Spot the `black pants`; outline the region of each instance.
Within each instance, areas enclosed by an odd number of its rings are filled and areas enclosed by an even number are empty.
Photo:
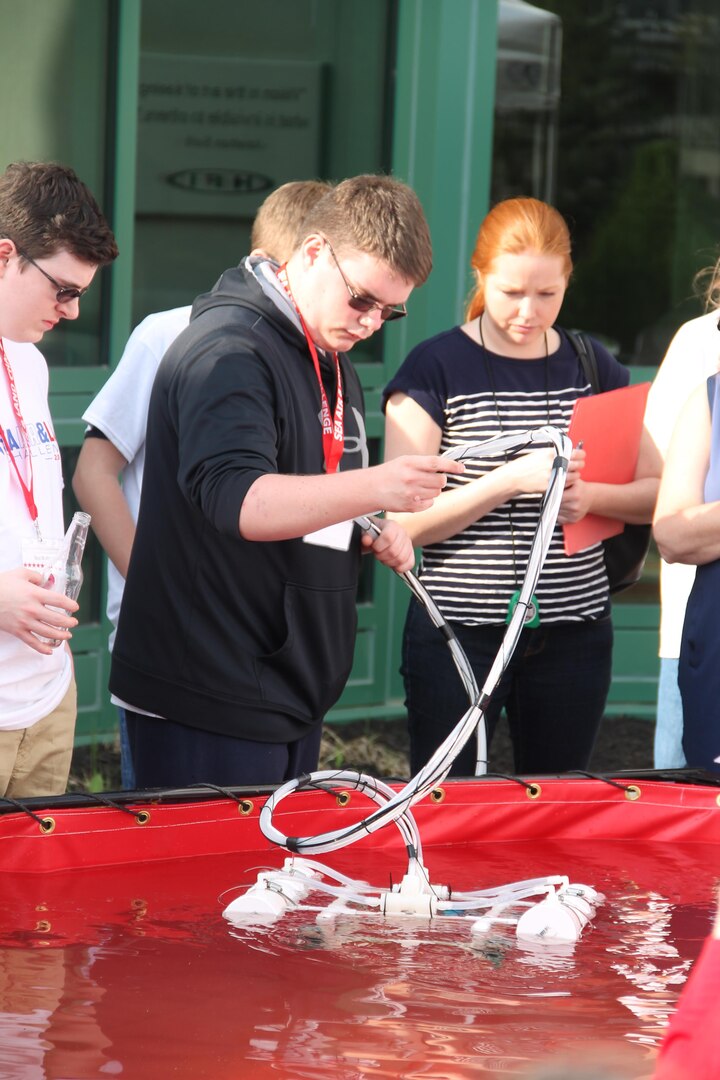
[[[492,697],[486,716],[489,740],[503,706],[507,712],[517,774],[543,774],[587,768],[610,688],[613,633],[610,617],[595,621],[550,625],[522,631],[513,656]],[[405,684],[413,775],[421,768],[467,710],[469,702],[446,643],[421,606],[412,599],[404,631],[402,672]],[[505,627],[451,624],[469,660],[479,687],[483,686],[504,635]],[[471,736],[452,767],[450,775],[471,776],[475,770],[475,739]]]
[[[224,786],[248,786],[278,784],[317,769],[322,727],[319,723],[299,740],[289,743],[269,743],[252,741],[189,727],[169,720],[146,716],[126,710],[127,723],[137,788],[182,787],[197,783],[208,783]]]

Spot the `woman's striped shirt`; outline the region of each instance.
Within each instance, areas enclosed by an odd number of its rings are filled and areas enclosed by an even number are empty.
[[[403,392],[421,406],[442,429],[441,452],[465,443],[484,441],[501,433],[522,432],[549,424],[566,432],[575,400],[592,392],[573,345],[561,330],[561,347],[547,358],[528,360],[505,357],[485,350],[457,326],[416,346],[384,391],[383,403],[395,392]],[[448,620],[475,625],[504,623],[512,594],[521,587],[538,518],[542,495],[523,495],[500,505],[457,535],[423,548],[420,576]],[[609,611],[609,594],[601,544],[571,556],[564,555],[562,527],[557,526],[535,591],[542,623],[583,621],[602,617]],[[601,388],[608,391],[629,384],[629,372],[593,339]],[[448,478],[448,487],[461,485],[493,470],[504,458],[497,455],[481,459],[465,459],[465,474]]]

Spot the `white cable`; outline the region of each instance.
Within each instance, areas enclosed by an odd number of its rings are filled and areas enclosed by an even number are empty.
[[[276,789],[263,806],[259,820],[261,831],[272,842],[294,853],[338,850],[394,821],[398,826],[411,856],[421,862],[420,838],[410,807],[424,797],[443,780],[473,731],[485,728],[484,715],[491,695],[510,661],[526,619],[528,608],[550,545],[564,489],[572,447],[567,436],[553,427],[547,426],[527,432],[503,435],[481,442],[453,448],[444,455],[454,460],[521,449],[531,446],[554,446],[556,453],[547,490],[542,502],[539,521],[533,538],[526,572],[518,600],[497,655],[483,686],[479,690],[470,664],[456,637],[428,592],[411,571],[401,574],[413,593],[425,607],[433,623],[444,635],[470,701],[470,707],[424,766],[400,791],[395,792],[380,780],[349,770],[316,772],[293,780]],[[314,836],[288,837],[273,825],[273,813],[282,801],[294,791],[315,787],[334,792],[340,786],[352,786],[377,803],[377,808],[359,822]],[[368,516],[355,519],[364,530],[379,535],[380,529]],[[486,772],[485,751],[478,748],[478,764]]]

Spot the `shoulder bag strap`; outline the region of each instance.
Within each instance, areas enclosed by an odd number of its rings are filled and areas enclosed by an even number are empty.
[[[592,342],[590,338],[582,332],[571,331],[565,330],[566,334],[577,354],[586,377],[591,386],[593,393],[601,393],[597,361]]]

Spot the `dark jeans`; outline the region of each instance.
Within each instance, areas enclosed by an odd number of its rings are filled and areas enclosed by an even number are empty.
[[[124,790],[134,790],[136,785],[129,738],[127,728],[127,722],[124,708],[118,706],[120,749],[121,771],[121,785]]]
[[[486,713],[489,742],[503,706],[507,714],[514,751],[515,771],[520,774],[545,774],[587,768],[610,688],[613,633],[610,617],[599,620],[569,624],[554,624],[523,630],[511,660],[494,693]],[[413,599],[410,603],[404,631],[402,673],[404,677],[410,739],[411,769],[414,776],[467,710],[469,702],[448,647],[422,607]],[[481,690],[505,633],[505,627],[451,624],[471,664]],[[473,734],[453,764],[451,776],[472,776],[475,770],[476,745]]]
[[[197,783],[206,783],[224,786],[249,786],[279,784],[317,769],[322,728],[320,724],[308,731],[307,735],[292,743],[269,743],[252,741],[189,727],[169,720],[146,716],[125,710],[137,788],[182,787]]]
[[[678,671],[678,682],[682,697],[683,723],[682,745],[688,766],[705,769],[716,774],[720,773],[720,764],[715,760],[720,754],[720,636],[717,599],[720,594],[720,559],[698,567],[686,611],[682,637]]]

